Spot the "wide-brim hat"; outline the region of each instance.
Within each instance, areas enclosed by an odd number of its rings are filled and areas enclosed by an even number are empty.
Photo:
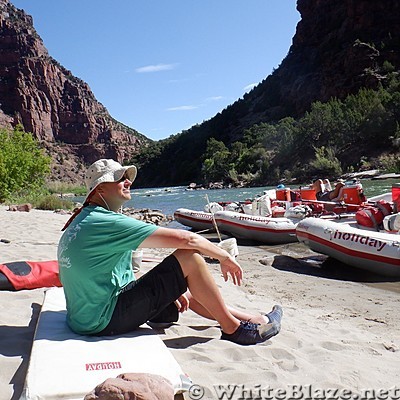
[[[123,166],[119,163],[112,159],[100,159],[92,164],[87,170],[85,177],[85,181],[87,192],[86,200],[98,185],[105,182],[117,182],[126,174],[128,179],[133,182],[136,177],[137,173],[137,168],[133,165],[127,166]]]

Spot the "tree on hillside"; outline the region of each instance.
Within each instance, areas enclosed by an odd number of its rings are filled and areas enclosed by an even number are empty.
[[[225,180],[229,175],[230,166],[229,161],[231,153],[222,141],[219,141],[211,137],[207,142],[207,147],[206,152],[204,156],[204,161],[202,167],[204,178],[206,182],[210,182],[214,181]]]
[[[341,166],[339,160],[336,158],[334,149],[329,147],[327,149],[323,146],[320,148],[315,148],[315,159],[310,162],[310,173],[316,177],[330,177],[341,176],[342,172]]]
[[[0,202],[3,202],[13,196],[42,188],[46,177],[50,171],[50,157],[46,156],[38,143],[31,134],[23,131],[22,126],[18,125],[14,130],[0,129]]]

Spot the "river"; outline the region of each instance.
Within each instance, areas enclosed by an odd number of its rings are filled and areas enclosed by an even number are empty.
[[[138,189],[133,186],[131,190],[132,196],[132,200],[126,203],[126,207],[157,209],[167,215],[172,215],[177,208],[186,208],[196,210],[203,210],[207,202],[206,196],[208,196],[210,202],[227,201],[243,201],[247,199],[254,199],[257,195],[261,195],[264,190],[273,189],[273,186],[269,186],[249,188],[238,188],[211,190],[188,190],[184,186]],[[367,198],[391,191],[392,184],[400,181],[395,179],[379,180],[369,180],[362,180],[364,192]],[[293,184],[291,188],[297,188]]]
[[[188,190],[184,186],[172,187],[139,189],[132,187],[132,200],[125,204],[129,207],[157,209],[168,215],[172,215],[177,208],[187,208],[197,210],[203,210],[208,198],[210,202],[215,201],[243,201],[247,199],[251,199],[267,190],[275,187],[268,186],[251,188],[238,188],[211,190]],[[322,266],[327,278],[353,281],[395,292],[400,293],[400,281],[393,280],[350,267],[328,258],[324,263],[324,258],[310,257],[309,251],[302,243],[293,243],[285,245],[273,246],[258,244],[252,244],[248,251],[273,254],[287,256],[288,265],[296,259],[310,260],[310,270],[315,270],[318,275]],[[399,179],[375,180],[362,180],[363,189],[367,198],[391,191],[392,183],[399,183]],[[189,229],[174,221],[169,226],[175,228]]]

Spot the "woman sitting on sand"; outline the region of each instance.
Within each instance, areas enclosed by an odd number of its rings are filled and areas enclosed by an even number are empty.
[[[268,340],[279,332],[282,309],[276,305],[271,312],[265,315],[250,314],[227,307],[202,255],[219,260],[222,274],[226,282],[230,276],[235,285],[241,285],[243,271],[237,261],[229,253],[197,234],[184,230],[171,229],[148,224],[123,215],[118,212],[124,203],[131,199],[130,187],[136,176],[136,166],[122,166],[113,160],[101,159],[90,166],[85,174],[88,193],[83,207],[76,212],[66,224],[66,229],[59,242],[58,255],[61,281],[65,292],[67,308],[67,322],[73,331],[87,335],[117,335],[134,330],[147,321],[166,322],[176,322],[179,313],[189,308],[204,317],[218,321],[222,330],[221,338],[243,345],[259,343]],[[150,271],[136,280],[132,268],[132,250],[139,248],[172,248],[176,250]]]
[[[316,193],[316,197],[318,201],[343,201],[343,192],[342,188],[346,185],[342,181],[338,181],[335,186],[333,190],[332,189],[329,179],[320,180],[322,179],[318,179],[313,182],[312,187]]]

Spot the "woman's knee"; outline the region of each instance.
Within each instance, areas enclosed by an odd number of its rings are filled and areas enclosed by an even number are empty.
[[[186,276],[188,273],[190,268],[198,268],[205,263],[203,258],[198,251],[194,250],[186,249],[176,249],[173,253],[180,265],[182,270]]]
[[[188,262],[204,262],[203,258],[197,250],[185,249],[176,249],[173,254],[177,259],[180,263],[180,264]]]
[[[313,182],[313,186],[314,190],[318,193],[318,192],[322,191],[323,183],[324,182],[320,179],[318,179]]]

